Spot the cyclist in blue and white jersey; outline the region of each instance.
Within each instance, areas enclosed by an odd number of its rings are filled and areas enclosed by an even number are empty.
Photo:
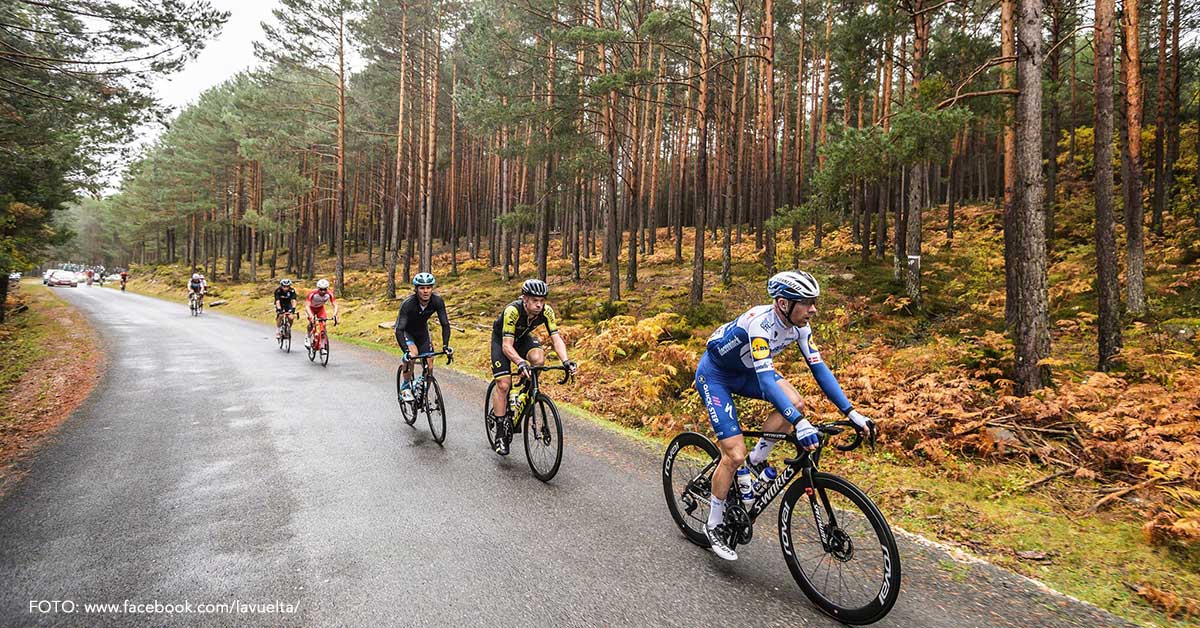
[[[803,415],[803,403],[796,389],[774,370],[772,358],[793,344],[798,346],[821,390],[855,425],[859,431],[874,434],[874,423],[853,408],[813,342],[809,322],[816,312],[816,301],[820,291],[817,281],[806,271],[785,271],[770,278],[766,287],[773,303],[754,307],[716,330],[710,337],[696,373],[695,386],[703,400],[721,451],[721,460],[712,477],[711,509],[705,531],[715,554],[726,560],[736,560],[737,554],[728,544],[723,522],[726,498],[738,469],[745,463],[756,476],[762,471],[775,440],[762,437],[748,456],[732,398],[732,394],[770,401],[775,409],[764,422],[762,431],[788,433],[794,428],[801,446],[814,450],[819,441],[817,431]]]

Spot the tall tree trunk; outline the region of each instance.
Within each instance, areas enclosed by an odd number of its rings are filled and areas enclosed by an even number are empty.
[[[765,175],[764,191],[765,195],[764,220],[768,219],[775,213],[777,196],[776,153],[776,124],[774,95],[775,29],[773,0],[764,0],[763,9],[763,29],[761,43],[763,82],[763,105],[764,119],[762,132],[763,136],[763,155],[762,165]],[[765,227],[765,254],[764,259],[768,275],[776,271],[776,252],[775,229]]]
[[[619,259],[620,234],[617,223],[618,183],[618,146],[616,110],[617,106],[617,94],[614,88],[607,94],[604,112],[605,138],[608,160],[606,187],[606,227],[605,252],[609,273],[609,302],[620,300]],[[599,47],[600,74],[617,73],[617,55],[613,54],[611,64],[606,55],[606,47],[602,42]],[[601,0],[594,1],[596,28],[604,28],[601,19]]]
[[[1121,179],[1125,200],[1124,212],[1127,241],[1127,266],[1126,273],[1127,301],[1126,305],[1130,315],[1141,315],[1145,309],[1144,282],[1144,249],[1142,189],[1141,145],[1142,90],[1141,85],[1138,1],[1134,0],[1124,0],[1122,18],[1123,42],[1122,73],[1127,79],[1122,87],[1126,105],[1126,121],[1128,138],[1123,156],[1130,177]]]
[[[401,19],[400,75],[399,82],[396,140],[396,155],[393,186],[392,227],[388,258],[387,279],[387,298],[393,300],[397,298],[396,271],[400,248],[401,220],[404,210],[404,193],[402,187],[402,167],[405,149],[404,134],[406,127],[404,120],[406,99],[407,59],[407,12],[403,11]]]
[[[708,116],[710,73],[710,48],[711,0],[703,0],[699,3],[700,19],[700,76],[699,81],[697,134],[698,142],[696,173],[697,182],[696,186],[695,231],[692,274],[689,301],[694,306],[700,305],[703,297],[704,273],[705,222],[708,212]]]
[[[1044,386],[1044,368],[1040,362],[1050,354],[1047,281],[1047,259],[1044,213],[1044,193],[1042,171],[1042,65],[1044,54],[1042,32],[1042,0],[1020,0],[1018,20],[1018,37],[1016,125],[1017,189],[1014,222],[1017,231],[1016,282],[1016,317],[1013,336],[1016,355],[1016,380],[1020,394],[1027,394]]]
[[[1121,332],[1119,324],[1119,304],[1113,201],[1112,145],[1113,123],[1113,82],[1114,0],[1095,0],[1095,71],[1094,76],[1095,104],[1095,122],[1094,161],[1096,173],[1094,187],[1096,210],[1096,240],[1098,315],[1098,368],[1107,372],[1121,345]]]
[[[337,165],[335,233],[337,258],[335,271],[336,277],[335,292],[340,296],[344,295],[345,245],[346,194],[345,185],[345,129],[346,125],[345,114],[345,47],[344,14],[338,14],[338,94],[337,117]]]
[[[1014,222],[1015,210],[1013,200],[1016,182],[1015,145],[1015,130],[1013,124],[1013,104],[1011,99],[1005,97],[1004,125],[1003,130],[1003,215],[1004,235],[1006,304],[1005,313],[1005,327],[1011,330],[1015,324],[1016,308],[1016,264],[1012,262],[1017,254],[1017,228]],[[1016,0],[1001,0],[1001,54],[1006,60],[1001,67],[1000,87],[1007,90],[1012,87],[1015,64],[1011,59],[1015,56],[1015,34],[1014,21]]]
[[[1153,150],[1154,185],[1151,224],[1151,230],[1157,234],[1161,233],[1162,216],[1165,206],[1166,196],[1164,158],[1165,137],[1167,133],[1167,94],[1168,59],[1167,61],[1169,22],[1169,0],[1161,0],[1160,7],[1156,77],[1156,95],[1155,100],[1156,120]]]
[[[1044,215],[1044,237],[1048,253],[1053,239],[1054,222],[1057,200],[1058,165],[1058,145],[1061,123],[1061,111],[1059,95],[1061,88],[1061,48],[1058,44],[1063,35],[1063,31],[1066,26],[1066,12],[1064,6],[1065,0],[1050,0],[1052,12],[1050,38],[1052,48],[1047,59],[1049,74],[1049,130],[1045,192],[1046,200]]]
[[[435,26],[431,43],[427,53],[432,59],[432,63],[425,66],[430,69],[427,79],[428,85],[427,129],[428,137],[426,144],[427,155],[425,163],[424,205],[422,214],[422,226],[420,230],[420,255],[419,268],[421,272],[430,272],[432,268],[432,259],[433,237],[432,224],[436,194],[437,135],[438,123],[437,115],[438,107],[438,83],[441,54],[441,29]],[[431,11],[435,21],[439,18],[435,9]]]

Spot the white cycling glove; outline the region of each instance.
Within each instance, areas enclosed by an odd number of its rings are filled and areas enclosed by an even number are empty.
[[[848,419],[853,422],[856,428],[861,435],[869,440],[870,444],[874,447],[876,432],[875,423],[869,418],[860,413],[856,410],[851,410],[847,416]]]

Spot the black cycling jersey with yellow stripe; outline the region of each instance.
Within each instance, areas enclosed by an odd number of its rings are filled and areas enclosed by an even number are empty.
[[[531,330],[539,325],[544,325],[550,335],[558,334],[557,319],[551,306],[545,305],[541,314],[530,321],[521,301],[519,299],[506,306],[493,325],[493,339],[499,339],[505,337],[511,337],[518,340],[528,335]]]

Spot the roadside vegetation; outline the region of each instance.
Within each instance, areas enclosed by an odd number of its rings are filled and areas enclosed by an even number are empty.
[[[98,380],[102,365],[102,357],[92,328],[81,313],[35,282],[26,280],[17,290],[8,293],[9,317],[0,327],[0,398],[0,495],[22,476],[21,461],[36,448],[41,441],[59,427],[88,395]]]

